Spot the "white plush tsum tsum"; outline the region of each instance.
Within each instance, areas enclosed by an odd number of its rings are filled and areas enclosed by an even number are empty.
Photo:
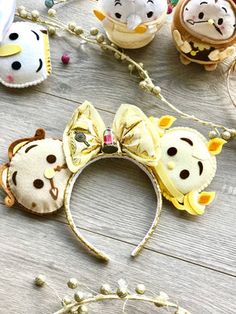
[[[175,44],[180,53],[181,62],[186,65],[192,62],[201,64],[209,71],[215,70],[219,62],[235,54],[236,36],[236,3],[232,0],[180,0],[175,10],[172,27],[172,33]]]
[[[23,88],[39,84],[49,76],[51,72],[51,67],[49,43],[48,32],[44,27],[32,23],[24,22],[19,22],[11,23],[15,8],[14,5],[7,7],[6,9],[11,9],[12,12],[5,11],[5,2],[6,1],[0,0],[0,16],[4,16],[4,20],[0,20],[0,82],[7,87],[19,88]],[[7,14],[9,15],[7,20]]]
[[[150,43],[154,38],[157,32],[165,22],[167,13],[167,0],[99,0],[99,7],[93,11],[95,15],[102,23],[110,41],[122,48],[130,49],[134,49],[143,47]]]

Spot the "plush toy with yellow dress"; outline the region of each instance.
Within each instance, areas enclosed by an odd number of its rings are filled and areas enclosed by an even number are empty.
[[[150,43],[154,38],[157,32],[165,22],[167,13],[167,0],[100,0],[99,3],[98,8],[94,10],[95,16],[102,22],[108,37],[111,41],[119,46],[118,47],[131,49],[140,48]]]

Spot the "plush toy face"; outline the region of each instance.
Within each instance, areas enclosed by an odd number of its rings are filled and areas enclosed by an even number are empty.
[[[8,171],[8,184],[11,191],[17,201],[27,209],[33,212],[40,214],[50,213],[62,207],[65,188],[71,173],[67,168],[62,148],[62,143],[60,140],[44,139],[30,142],[19,149],[12,158]]]
[[[123,23],[127,23],[129,29],[134,29],[142,23],[145,23],[153,21],[159,18],[163,13],[167,12],[167,2],[164,0],[100,0],[101,4],[101,9],[110,17],[118,21]]]
[[[0,45],[0,81],[5,85],[11,87],[25,87],[38,84],[48,77],[51,71],[51,66],[47,31],[42,27],[31,23],[21,22],[13,23],[4,38]]]
[[[177,190],[184,194],[186,194],[192,191],[202,191],[205,187],[209,185],[215,174],[216,168],[216,160],[215,156],[212,156],[208,150],[207,141],[202,135],[193,129],[183,128],[174,128],[167,131],[161,139],[161,144],[162,154],[161,161],[163,164],[167,175],[171,180]]]
[[[183,19],[185,26],[197,35],[207,37],[213,40],[218,40],[220,41],[229,39],[233,35],[235,31],[236,23],[236,13],[229,1],[223,0],[189,0],[183,9]]]

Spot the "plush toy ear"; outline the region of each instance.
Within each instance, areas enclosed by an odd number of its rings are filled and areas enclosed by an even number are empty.
[[[210,204],[214,201],[216,193],[215,195],[215,192],[203,192],[201,193],[200,194],[198,200],[199,204],[206,206]]]
[[[1,43],[6,33],[9,29],[14,19],[15,10],[16,4],[16,0],[0,0],[0,43]]]
[[[5,205],[8,207],[12,207],[14,205],[15,201],[15,199],[13,195],[8,187],[7,180],[7,176],[9,165],[7,164],[3,164],[5,165],[0,165],[0,186],[4,191],[7,195],[5,198]]]
[[[159,119],[158,124],[158,126],[163,129],[167,129],[171,127],[176,120],[176,118],[172,116],[166,115],[167,116],[163,116]]]
[[[97,9],[94,9],[93,12],[96,17],[101,21],[103,21],[106,17],[106,15],[101,11]]]
[[[194,215],[200,215],[204,214],[206,206],[210,204],[214,201],[216,193],[214,192],[201,192],[200,194],[194,190],[186,195],[184,200],[185,210],[191,214]]]
[[[25,138],[17,140],[11,144],[8,150],[9,161],[10,159],[10,162],[12,158],[17,152],[20,148],[30,142],[38,140],[41,140],[45,138],[45,131],[42,129],[37,129],[35,135],[33,137],[29,138]]]
[[[4,46],[0,46],[0,57],[5,57],[14,55],[20,53],[22,49],[21,48],[19,45],[2,45]]]
[[[223,145],[228,142],[220,138],[213,138],[215,139],[211,139],[208,143],[208,151],[213,155],[217,155],[221,153]]]

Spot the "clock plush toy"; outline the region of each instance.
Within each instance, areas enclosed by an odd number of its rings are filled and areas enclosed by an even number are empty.
[[[235,54],[236,34],[236,4],[231,0],[180,0],[175,10],[172,27],[172,32],[174,41],[177,48],[180,53],[181,62],[186,65],[192,62],[198,63],[204,65],[205,69],[209,71],[215,70],[219,62]]]

